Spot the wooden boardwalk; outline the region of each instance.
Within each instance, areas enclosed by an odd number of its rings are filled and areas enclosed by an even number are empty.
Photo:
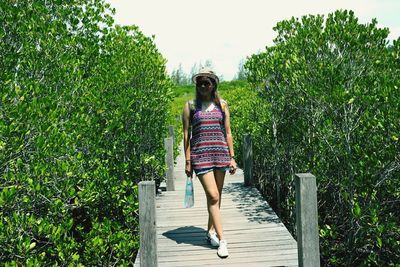
[[[261,196],[256,187],[243,187],[243,171],[239,168],[235,175],[226,174],[221,203],[221,213],[225,239],[228,245],[229,257],[224,259],[218,258],[217,249],[210,246],[205,239],[205,235],[207,228],[208,214],[205,194],[201,184],[195,175],[193,180],[195,191],[195,203],[193,208],[183,208],[184,192],[186,177],[184,171],[184,155],[182,142],[180,154],[177,159],[174,169],[175,185],[175,191],[164,191],[156,197],[157,250],[159,267],[200,266],[244,266],[248,267],[263,266],[298,266],[297,243],[266,201]],[[140,266],[140,250],[135,261],[135,266]]]

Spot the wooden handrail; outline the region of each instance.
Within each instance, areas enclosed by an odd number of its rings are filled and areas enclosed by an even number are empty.
[[[318,228],[317,198],[316,177],[310,173],[295,173],[296,221],[297,242],[298,250],[298,259],[299,267],[309,267],[307,266],[320,267],[320,262],[319,241]],[[248,186],[253,184],[253,163],[252,140],[250,134],[243,134],[243,144],[242,149],[243,153],[244,185]]]
[[[252,142],[251,135],[249,134],[244,134],[243,137],[243,142],[242,151],[243,161],[244,181],[244,186],[249,186],[254,184],[253,177],[253,161]]]

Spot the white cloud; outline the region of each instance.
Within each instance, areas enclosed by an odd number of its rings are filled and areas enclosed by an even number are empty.
[[[243,58],[264,49],[266,45],[271,45],[273,39],[276,35],[272,28],[281,20],[309,14],[327,14],[337,9],[349,9],[353,10],[362,23],[369,22],[375,16],[380,23],[381,17],[385,17],[384,24],[392,29],[391,38],[398,37],[400,22],[394,14],[392,20],[388,20],[388,12],[399,5],[393,1],[386,0],[341,0],[331,1],[309,0],[283,0],[279,1],[263,0],[204,0],[200,1],[188,0],[149,0],[145,1],[133,0],[107,0],[116,10],[116,24],[136,24],[147,35],[156,35],[155,41],[159,50],[168,61],[167,65],[169,72],[180,64],[188,74],[193,64],[208,59],[212,60],[217,73],[223,75],[225,79],[231,79],[237,71],[239,61]]]

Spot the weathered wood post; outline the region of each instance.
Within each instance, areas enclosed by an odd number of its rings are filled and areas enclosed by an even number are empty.
[[[164,139],[165,151],[166,149],[165,163],[167,167],[166,178],[166,190],[169,191],[175,191],[174,182],[174,178],[173,174],[174,168],[173,146],[173,137],[169,137]]]
[[[249,186],[253,184],[253,161],[252,142],[251,135],[249,134],[244,134],[243,137],[243,145],[242,150],[243,158],[244,178],[244,186]]]
[[[138,183],[139,191],[139,217],[140,239],[140,266],[151,266],[157,267],[158,262],[157,255],[157,243],[156,220],[155,193],[155,181],[142,181]]]
[[[298,257],[299,267],[309,267],[307,266],[320,267],[320,262],[318,224],[317,207],[317,195],[316,180],[315,176],[310,173],[299,173],[295,175],[296,207],[296,221],[297,235]]]
[[[171,124],[169,127],[169,137],[172,137],[174,141],[174,128]]]

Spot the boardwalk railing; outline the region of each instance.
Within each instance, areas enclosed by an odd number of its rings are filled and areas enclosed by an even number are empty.
[[[156,267],[158,264],[157,256],[156,219],[155,194],[155,181],[142,181],[138,183],[139,193],[139,214],[140,236],[140,260],[141,266],[152,266]]]
[[[174,166],[173,147],[173,137],[169,137],[164,139],[165,151],[166,149],[165,163],[167,167],[166,176],[166,190],[169,191],[175,191],[174,178],[173,174],[174,172]]]
[[[295,175],[296,217],[297,238],[299,266],[303,267],[311,266],[316,267],[320,267],[319,243],[318,228],[317,203],[317,198],[316,177],[310,173],[299,173]],[[245,180],[245,185],[250,185],[253,183],[252,160],[252,143],[250,134],[243,134],[243,160]]]
[[[317,205],[317,198],[316,177],[310,173],[297,173],[295,177],[296,213],[296,227],[297,239],[298,263],[300,267],[306,267],[310,266],[317,267],[321,266],[320,265],[318,226]],[[140,262],[141,266],[152,267],[158,266],[157,257],[157,240],[156,223],[155,186],[154,181],[143,181],[139,183],[139,215],[140,237]],[[252,157],[252,144],[250,134],[243,135],[243,146],[244,184],[249,185],[253,184]],[[166,159],[167,169],[167,191],[175,190],[173,172],[173,152],[172,137],[165,138],[165,145],[167,153]]]
[[[309,173],[300,173],[295,175],[296,215],[297,238],[299,267],[313,266],[320,267],[319,242],[318,228],[317,205],[317,199],[316,180],[315,176]]]
[[[254,181],[253,180],[253,157],[252,142],[251,135],[249,134],[244,134],[243,137],[243,143],[242,150],[243,160],[244,180],[244,186],[248,186],[253,185]]]
[[[173,126],[169,126],[169,137],[165,138],[164,141],[165,150],[166,150],[165,164],[167,168],[166,175],[166,191],[175,191],[174,174],[173,176],[174,170],[174,139],[175,137],[174,130]]]

